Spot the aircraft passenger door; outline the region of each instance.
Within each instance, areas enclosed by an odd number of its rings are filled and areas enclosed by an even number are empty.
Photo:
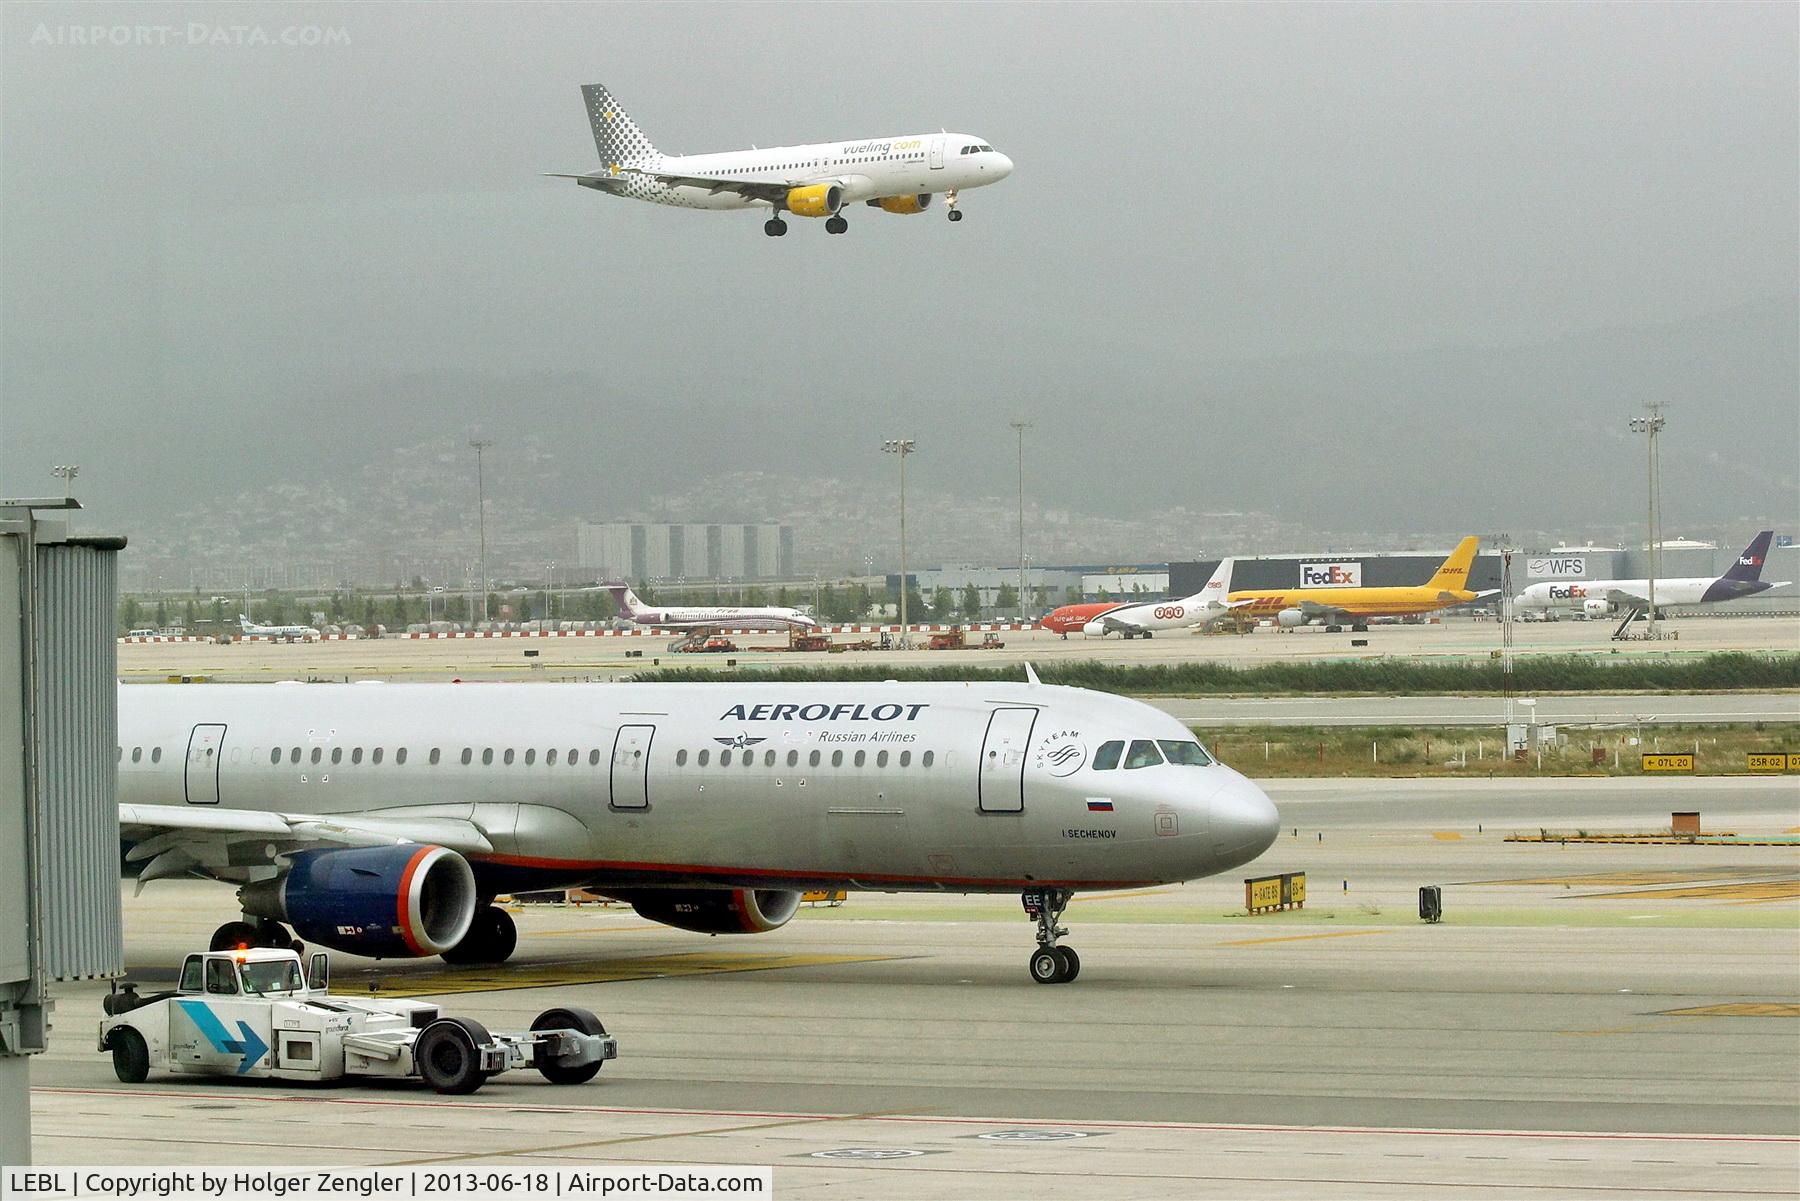
[[[1027,749],[1037,710],[1032,708],[999,708],[991,714],[983,745],[978,781],[978,806],[981,812],[1021,812],[1023,808],[1023,780]]]
[[[610,772],[611,806],[616,809],[642,810],[648,808],[647,785],[647,766],[654,730],[653,725],[627,725],[620,728],[615,739]]]
[[[222,724],[197,724],[192,729],[185,765],[185,793],[188,804],[218,804],[220,800],[219,777],[223,738],[227,727]]]
[[[929,157],[929,167],[933,170],[943,169],[945,165],[944,151],[945,147],[945,137],[940,135],[930,138]]]

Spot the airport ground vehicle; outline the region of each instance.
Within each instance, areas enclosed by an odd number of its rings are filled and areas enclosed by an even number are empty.
[[[553,1008],[539,1015],[526,1033],[491,1033],[473,1019],[442,1017],[436,1005],[411,1000],[334,996],[329,994],[326,955],[315,952],[304,977],[295,951],[255,948],[188,955],[175,991],[144,997],[129,984],[107,997],[98,1048],[111,1053],[119,1080],[139,1084],[157,1067],[179,1074],[222,1075],[295,1081],[329,1081],[347,1077],[420,1078],[441,1094],[472,1094],[492,1075],[531,1065],[553,1084],[579,1084],[592,1079],[606,1060],[617,1056],[617,1044],[594,1015],[578,1008]]]

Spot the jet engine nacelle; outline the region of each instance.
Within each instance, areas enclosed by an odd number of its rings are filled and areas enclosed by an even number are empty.
[[[817,184],[789,189],[786,200],[786,209],[798,217],[827,217],[835,215],[843,204],[843,188],[836,184]]]
[[[1276,624],[1282,628],[1295,628],[1307,624],[1308,618],[1304,611],[1299,608],[1287,608],[1278,612],[1276,616]]]
[[[652,921],[689,931],[712,934],[753,933],[766,932],[784,926],[794,915],[802,898],[799,891],[743,889],[692,889],[688,890],[647,890],[610,894],[629,903],[640,916]]]
[[[929,207],[932,197],[932,193],[922,193],[913,195],[885,197],[868,200],[868,205],[881,208],[885,212],[901,215],[911,215],[925,212]]]
[[[1083,637],[1096,638],[1104,637],[1108,631],[1104,623],[1099,620],[1091,620],[1084,624],[1082,628]]]
[[[1608,615],[1612,609],[1611,601],[1601,598],[1591,598],[1584,601],[1582,607],[1584,612],[1590,617],[1602,617]]]
[[[429,845],[405,844],[389,846],[298,851],[288,856],[291,867],[280,877],[247,885],[238,894],[245,914],[288,922],[302,939],[344,952],[375,958],[431,956],[455,947],[469,931],[479,901],[473,873],[467,861],[453,850]]]

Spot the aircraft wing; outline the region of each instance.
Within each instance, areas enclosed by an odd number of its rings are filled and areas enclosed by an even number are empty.
[[[1315,617],[1324,618],[1340,617],[1350,619],[1352,615],[1335,606],[1322,604],[1313,601],[1301,600],[1297,606],[1306,617],[1311,618]]]
[[[1633,594],[1619,588],[1611,588],[1605,591],[1604,597],[1609,603],[1618,604],[1643,605],[1648,603],[1647,597]]]
[[[622,166],[617,169],[622,174],[640,175],[672,187],[683,186],[706,190],[710,195],[728,192],[771,203],[785,202],[791,189],[813,181],[795,180],[776,182],[684,175],[661,172],[648,169]]]
[[[1098,619],[1107,631],[1116,632],[1136,632],[1143,628],[1138,624],[1120,619],[1109,613],[1100,615]]]
[[[262,847],[275,846],[277,855],[305,849],[427,843],[466,853],[488,853],[494,848],[484,832],[471,821],[438,817],[388,818],[354,815],[289,814],[226,808],[120,804],[119,809],[120,839],[128,845],[125,862],[144,864],[138,881],[193,874],[206,874],[208,869],[233,865],[232,849],[244,843],[258,848],[253,857],[262,858]]]

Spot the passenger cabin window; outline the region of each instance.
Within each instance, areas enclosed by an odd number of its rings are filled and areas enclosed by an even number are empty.
[[[1158,745],[1167,762],[1178,765],[1203,767],[1211,765],[1212,759],[1199,743],[1174,740],[1158,740]]]
[[[371,763],[378,765],[382,762],[384,753],[384,748],[379,747],[372,749],[371,756]],[[399,752],[396,759],[397,763],[403,761],[403,752]]]
[[[300,762],[302,752],[300,747],[295,747],[291,749],[290,763],[297,764]]]
[[[709,750],[703,749],[698,752],[696,761],[698,767],[707,767],[709,760]]]
[[[461,764],[466,766],[471,764],[473,755],[471,748],[464,748],[461,755]]]
[[[688,753],[686,749],[680,749],[676,753],[675,760],[676,766],[683,766],[687,763]],[[555,752],[551,752],[553,756]]]
[[[1163,759],[1154,742],[1150,740],[1135,740],[1131,743],[1124,765],[1126,770],[1144,768],[1161,764]]]
[[[238,991],[233,962],[227,959],[206,959],[206,990],[207,994],[226,995],[235,995]]]
[[[492,748],[483,748],[481,759],[483,766],[489,766],[493,764],[494,753]]]
[[[527,749],[524,758],[524,762],[526,766],[530,766],[534,764],[536,759],[536,753],[535,749]]]
[[[727,749],[720,753],[719,761],[721,766],[728,766],[733,762],[731,750]]]
[[[271,749],[271,758],[270,760],[272,764],[279,764],[281,757],[281,748],[276,747]]]
[[[833,767],[838,767],[842,765],[843,761],[843,754],[842,750],[835,750],[832,754],[831,763]]]
[[[596,749],[590,751],[588,761],[591,766],[598,765],[600,758],[600,752]]]
[[[899,756],[899,766],[906,767],[910,765],[911,757],[911,752],[908,750],[902,750]]]
[[[159,763],[161,755],[161,747],[153,747],[151,753],[151,763]]]
[[[791,768],[797,766],[799,758],[799,752],[796,750],[789,750],[786,761],[787,766]]]
[[[323,753],[322,748],[316,746],[311,749],[310,760],[315,765],[320,763],[322,758]]]
[[[351,758],[351,764],[360,764],[363,757],[363,748],[357,747],[352,749]]]
[[[926,750],[921,757],[921,762],[922,766],[928,768],[932,766],[934,761],[934,751]]]
[[[866,751],[858,749],[855,753],[854,758],[854,766],[859,768],[864,766],[866,761]]]
[[[1117,769],[1123,753],[1125,743],[1121,740],[1113,740],[1102,744],[1095,754],[1092,768],[1097,771]]]
[[[514,749],[508,748],[504,750],[502,758],[503,764],[509,766],[513,764],[515,757]]]
[[[402,747],[396,749],[395,756],[395,760],[396,765],[403,765],[406,763],[408,756],[407,748]]]
[[[776,752],[772,749],[765,752],[764,764],[767,768],[774,766],[776,758]]]
[[[546,764],[552,766],[556,765],[558,761],[558,749],[552,748],[546,752]]]
[[[333,747],[331,753],[331,763],[335,765],[341,763],[343,755],[343,747]]]
[[[821,752],[817,750],[813,750],[809,756],[809,766],[814,767],[819,767],[821,760]]]
[[[132,751],[131,759],[133,763],[139,763],[142,759],[142,746],[134,747]]]

